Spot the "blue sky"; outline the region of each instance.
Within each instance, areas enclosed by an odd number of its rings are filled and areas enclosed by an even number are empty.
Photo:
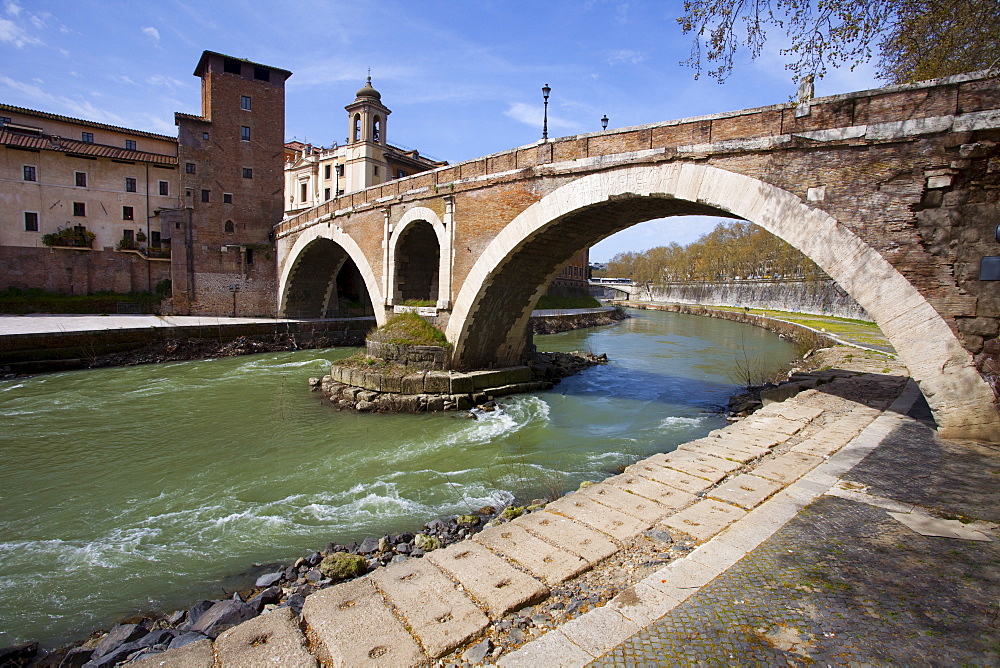
[[[111,1],[1,0],[0,27],[0,102],[174,136],[173,112],[200,113],[200,80],[191,75],[203,50],[212,50],[294,72],[286,87],[286,137],[324,145],[343,141],[348,128],[344,108],[363,84],[369,67],[374,85],[391,111],[386,130],[389,141],[453,163],[535,142],[541,137],[542,84],[550,84],[549,135],[555,137],[599,130],[604,113],[615,128],[789,101],[796,88],[778,53],[782,41],[778,35],[756,62],[740,56],[734,76],[722,85],[678,63],[686,59],[692,44],[675,23],[683,2],[642,0],[394,2],[343,2],[339,0]],[[640,250],[672,241],[688,243],[715,225],[712,219],[688,219],[634,226],[594,248],[591,259],[606,260],[620,250]],[[877,87],[870,67],[832,72],[815,86],[817,96]]]

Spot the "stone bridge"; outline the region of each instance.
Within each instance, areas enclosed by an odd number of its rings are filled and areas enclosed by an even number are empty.
[[[416,300],[436,305],[435,323],[452,343],[455,368],[481,368],[517,364],[529,340],[529,316],[538,297],[575,253],[620,230],[649,219],[697,214],[743,219],[756,223],[806,254],[872,315],[918,381],[945,436],[1000,440],[998,403],[1000,283],[980,281],[980,258],[1000,254],[994,235],[1000,214],[1000,81],[995,70],[918,83],[539,142],[352,193],[283,221],[277,228],[281,313],[286,316],[324,317],[367,308],[381,323],[400,302]]]

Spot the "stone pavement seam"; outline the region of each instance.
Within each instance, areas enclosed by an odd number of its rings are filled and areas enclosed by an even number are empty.
[[[910,379],[887,411],[877,417],[839,451],[821,462],[811,471],[789,485],[697,549],[703,551],[696,557],[692,554],[663,568],[645,579],[639,584],[675,594],[657,606],[658,618],[663,616],[766,540],[810,503],[830,489],[844,472],[848,471],[876,447],[901,420],[919,396],[919,388]],[[579,639],[585,637],[583,630],[591,622],[603,635],[600,643],[574,643],[564,631],[547,640],[555,631],[549,633],[500,658],[498,666],[540,665],[537,659],[576,656],[575,660],[560,661],[560,665],[583,666],[607,652],[599,647],[613,648],[630,637],[636,624],[619,611],[632,600],[639,598],[635,584],[614,598],[605,606],[571,621]],[[678,596],[676,580],[692,567],[701,571],[701,577],[685,579],[687,594]],[[613,624],[616,618],[600,612],[609,607],[630,624]],[[542,655],[532,646],[545,640],[546,653]],[[580,655],[581,650],[592,658],[584,660]],[[557,630],[567,629],[569,623]],[[534,657],[534,663],[529,662],[529,657]]]

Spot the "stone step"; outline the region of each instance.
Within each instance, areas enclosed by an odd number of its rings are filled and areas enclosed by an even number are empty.
[[[515,523],[561,548],[580,556],[592,566],[616,552],[618,547],[603,534],[590,527],[547,510],[543,510],[516,518]]]
[[[214,649],[219,663],[227,668],[254,668],[258,666],[273,666],[277,668],[315,668],[317,661],[308,651],[306,639],[299,626],[298,616],[291,608],[285,607],[261,615],[226,631],[215,640]]]
[[[491,619],[498,619],[507,612],[535,602],[548,596],[548,588],[540,581],[516,569],[503,559],[493,554],[484,546],[472,541],[466,540],[443,549],[427,553],[424,558],[457,580],[469,593],[485,607]]]
[[[533,535],[521,526],[511,523],[501,525],[487,529],[475,535],[472,540],[515,561],[549,585],[560,583],[590,568],[592,564],[582,557],[550,544]]]
[[[746,511],[729,504],[710,499],[704,499],[664,520],[663,525],[688,534],[701,541],[706,541],[734,522],[746,515]]]
[[[779,490],[783,488],[782,484],[750,474],[743,474],[735,477],[708,492],[708,498],[725,502],[747,510],[754,508]]]
[[[409,624],[411,630],[431,658],[442,656],[468,638],[478,633],[489,624],[489,619],[468,596],[458,589],[456,584],[431,562],[423,559],[409,559],[404,562],[390,565],[372,572],[370,578]]]
[[[605,484],[615,486],[630,494],[635,494],[657,502],[662,505],[674,509],[680,509],[694,502],[696,498],[694,494],[680,490],[642,476],[628,473],[624,473],[606,480]]]
[[[678,450],[690,451],[730,460],[742,464],[748,463],[766,454],[770,450],[730,439],[703,438],[695,441],[679,444]]]
[[[710,487],[714,484],[705,479],[652,463],[647,459],[625,468],[625,474],[638,475],[691,494],[696,494]]]
[[[797,452],[787,452],[761,464],[753,470],[754,475],[787,485],[796,480],[824,460],[822,458]]]
[[[576,493],[582,497],[591,499],[614,510],[624,513],[646,523],[653,524],[675,510],[675,509],[644,497],[627,492],[620,488],[606,482],[602,482],[579,491]]]
[[[315,652],[324,665],[343,666],[383,666],[387,668],[416,665],[427,662],[427,657],[415,640],[386,604],[370,578],[370,575],[313,593],[307,597],[301,614],[309,629]]]
[[[576,520],[596,529],[618,540],[627,540],[641,533],[652,526],[653,521],[639,519],[599,503],[579,492],[575,492],[565,496],[547,505],[546,509],[551,512],[561,514]]]

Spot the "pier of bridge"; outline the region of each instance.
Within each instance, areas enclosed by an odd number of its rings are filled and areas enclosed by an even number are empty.
[[[1000,380],[1000,290],[978,276],[981,257],[1000,255],[993,233],[1000,219],[1000,79],[995,72],[980,72],[924,82],[539,142],[352,193],[286,219],[277,228],[281,314],[292,317],[336,316],[342,290],[351,285],[380,323],[403,301],[420,300],[435,303],[433,322],[448,335],[457,368],[484,368],[517,364],[527,344],[530,312],[550,281],[577,252],[624,228],[650,219],[689,215],[724,216],[754,222],[806,254],[871,314],[917,380],[945,436],[1000,441],[997,385]]]

